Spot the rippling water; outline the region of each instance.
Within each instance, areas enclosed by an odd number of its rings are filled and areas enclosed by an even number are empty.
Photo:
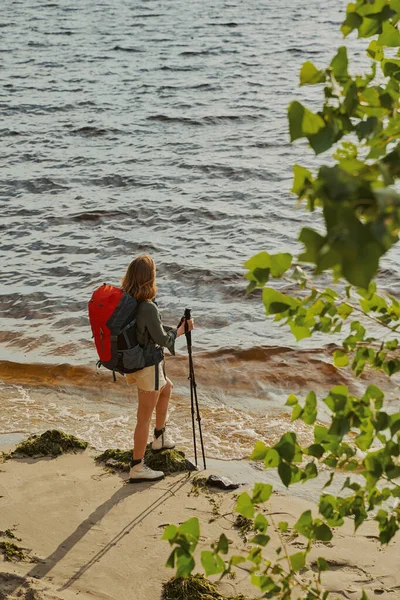
[[[166,323],[177,323],[186,305],[193,307],[197,325],[195,350],[287,343],[287,335],[265,320],[259,298],[244,299],[243,262],[259,250],[295,252],[299,227],[316,219],[295,208],[290,192],[292,163],[314,164],[311,154],[304,159],[305,145],[289,145],[286,112],[289,101],[296,97],[316,106],[320,96],[317,88],[297,89],[299,67],[306,59],[324,67],[341,41],[339,30],[345,3],[295,0],[196,2],[148,0],[62,0],[54,2],[2,0],[0,56],[2,75],[0,98],[3,165],[0,186],[1,332],[2,357],[16,361],[85,364],[95,359],[86,316],[86,303],[93,289],[104,281],[118,284],[129,261],[140,252],[151,252],[158,266],[159,300]],[[394,292],[400,288],[395,254],[385,261],[385,282]],[[349,41],[357,67],[364,64],[358,41]]]

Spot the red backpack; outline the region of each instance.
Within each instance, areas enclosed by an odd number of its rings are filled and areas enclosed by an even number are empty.
[[[89,318],[95,343],[99,358],[98,364],[112,370],[115,378],[115,372],[126,373],[131,373],[144,368],[145,362],[143,351],[137,340],[136,329],[136,313],[138,304],[135,299],[127,294],[120,288],[105,283],[94,291],[88,305]]]

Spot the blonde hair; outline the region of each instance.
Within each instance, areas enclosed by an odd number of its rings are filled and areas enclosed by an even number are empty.
[[[121,286],[124,291],[138,301],[153,300],[157,293],[157,289],[155,281],[156,273],[156,267],[153,259],[149,254],[144,254],[139,256],[131,262],[121,282]]]

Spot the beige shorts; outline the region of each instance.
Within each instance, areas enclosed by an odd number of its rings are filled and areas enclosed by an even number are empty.
[[[155,391],[155,366],[150,366],[142,369],[134,373],[127,373],[126,378],[127,384],[135,384],[136,382],[138,388],[144,391]],[[166,385],[166,379],[164,369],[164,360],[158,364],[159,372],[159,384],[158,388],[159,390]]]

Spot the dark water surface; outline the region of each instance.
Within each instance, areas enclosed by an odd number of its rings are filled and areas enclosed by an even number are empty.
[[[259,250],[296,252],[298,231],[303,224],[315,222],[315,217],[296,209],[290,192],[292,163],[317,164],[304,145],[289,146],[286,111],[289,101],[296,97],[316,107],[320,98],[318,88],[297,89],[299,67],[306,59],[325,67],[341,42],[339,30],[345,3],[293,0],[198,2],[147,0],[63,0],[53,2],[2,0],[0,30],[0,91],[2,167],[0,177],[1,357],[19,362],[87,364],[95,360],[85,307],[93,289],[104,281],[118,284],[129,261],[139,253],[151,252],[158,266],[159,300],[166,323],[176,324],[186,306],[192,307],[196,318],[195,350],[212,351],[222,348],[288,344],[288,335],[265,320],[259,298],[244,299],[243,262]],[[385,283],[394,292],[400,287],[395,254],[385,259]],[[356,39],[349,42],[357,69],[365,62]],[[20,427],[31,428],[31,414]],[[1,397],[18,399],[7,390]]]

